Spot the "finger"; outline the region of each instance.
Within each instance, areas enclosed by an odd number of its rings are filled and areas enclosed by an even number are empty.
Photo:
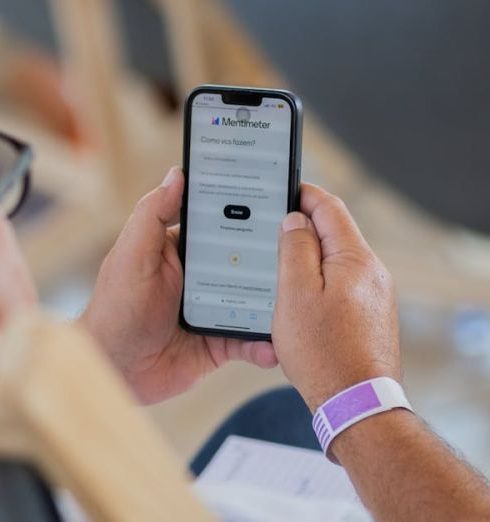
[[[161,186],[155,189],[140,200],[125,227],[118,240],[118,245],[123,248],[129,258],[141,263],[151,263],[153,259],[158,261],[164,249],[167,227],[178,214],[180,210],[184,185],[184,178],[181,169],[177,167],[173,167],[166,176]]]
[[[282,224],[282,229],[279,240],[279,261],[278,286],[279,292],[283,289],[290,291],[296,288],[311,288],[312,276],[321,275],[321,260],[320,245],[314,229],[308,219],[304,214],[298,212],[294,212],[287,215]]]
[[[225,346],[226,354],[225,356],[227,361],[244,361],[264,369],[268,369],[277,366],[278,362],[272,343],[265,341],[243,341],[236,339],[227,339]]]
[[[358,248],[366,248],[367,244],[362,235],[357,225],[341,199],[325,191],[319,187],[308,184],[303,184],[301,190],[301,210],[312,220],[321,243],[322,253],[323,260],[330,255],[343,251]]]
[[[176,249],[178,248],[180,235],[180,225],[175,225],[167,229],[167,237],[168,241],[170,241]]]

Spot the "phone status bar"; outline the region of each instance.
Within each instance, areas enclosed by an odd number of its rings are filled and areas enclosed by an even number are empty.
[[[213,95],[199,95],[194,99],[193,104],[194,107],[199,107],[219,109],[230,110],[234,110],[245,105],[233,104],[226,104],[221,100],[221,96]],[[256,107],[252,106],[247,106],[248,110],[252,111],[256,111],[264,109],[284,109],[286,105],[285,103],[274,101],[269,101],[266,97],[260,106]]]

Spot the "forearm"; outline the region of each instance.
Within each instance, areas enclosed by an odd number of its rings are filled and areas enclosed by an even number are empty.
[[[335,455],[347,471],[360,496],[377,521],[417,522],[460,521],[490,521],[490,490],[484,478],[462,461],[413,414],[404,410],[394,410],[367,419],[353,426],[340,435],[333,443],[332,448]]]

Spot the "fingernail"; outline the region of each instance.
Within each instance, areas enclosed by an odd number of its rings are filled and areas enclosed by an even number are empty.
[[[306,228],[308,225],[308,221],[305,215],[299,212],[292,212],[286,216],[282,223],[282,228],[284,232],[288,232],[293,230]]]
[[[168,173],[165,177],[161,184],[162,187],[167,187],[171,185],[176,179],[179,173],[180,169],[179,167],[172,167]]]

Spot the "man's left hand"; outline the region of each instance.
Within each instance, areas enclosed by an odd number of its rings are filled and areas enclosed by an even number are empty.
[[[275,367],[277,360],[271,343],[246,341],[196,335],[183,330],[178,323],[178,319],[183,283],[183,273],[177,250],[178,244],[179,228],[170,224],[178,218],[183,193],[184,179],[182,171],[174,167],[167,176],[163,184],[140,200],[113,248],[105,260],[99,274],[93,298],[80,320],[99,342],[141,401],[145,403],[154,403],[183,392],[207,374],[230,360],[243,360],[265,368]]]

